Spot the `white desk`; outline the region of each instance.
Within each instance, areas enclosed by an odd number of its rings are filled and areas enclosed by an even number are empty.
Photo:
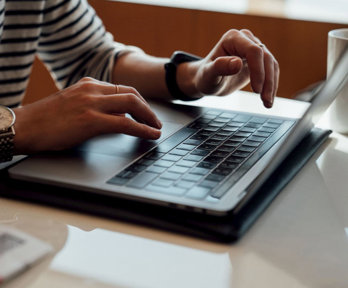
[[[54,288],[59,287],[185,287],[193,288],[258,287],[316,287],[348,287],[348,137],[332,133],[331,140],[311,160],[284,190],[241,240],[237,244],[223,245],[143,227],[72,212],[0,198],[0,223],[16,227],[51,243],[56,248],[56,253],[13,281],[8,283],[6,287]],[[228,98],[206,98],[201,104],[220,105],[244,108],[250,105],[260,112],[264,111],[257,99],[252,95],[245,93],[238,93]],[[277,99],[274,111],[283,108],[290,113],[299,110],[285,99]],[[321,125],[325,126],[327,121],[323,120]]]

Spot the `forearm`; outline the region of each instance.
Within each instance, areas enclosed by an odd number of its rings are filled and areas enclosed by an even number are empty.
[[[169,94],[165,80],[165,73],[164,64],[170,60],[167,58],[161,58],[150,56],[144,53],[132,52],[121,56],[116,60],[113,71],[113,76],[112,81],[116,84],[120,84],[134,87],[139,91],[141,95],[148,99],[151,98],[155,98],[165,100],[170,100],[174,98]],[[187,95],[195,96],[197,94],[193,80],[197,69],[192,65],[187,65],[190,63],[183,63],[178,66],[177,73],[177,82],[181,90]]]

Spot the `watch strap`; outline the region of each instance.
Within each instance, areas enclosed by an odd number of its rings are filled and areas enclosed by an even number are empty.
[[[187,62],[197,61],[203,59],[199,57],[185,52],[179,51],[175,51],[172,55],[169,62],[165,64],[165,78],[167,87],[169,92],[174,99],[177,99],[185,101],[188,101],[197,100],[187,95],[183,92],[180,89],[176,80],[177,66],[182,63]]]
[[[14,143],[13,143],[15,132],[13,127],[14,126],[10,127],[8,131],[4,133],[0,134],[0,162],[2,162],[11,161],[13,157],[14,151]]]

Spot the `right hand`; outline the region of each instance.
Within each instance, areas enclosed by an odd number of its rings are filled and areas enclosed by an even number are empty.
[[[48,97],[34,103],[14,109],[16,116],[14,146],[15,154],[30,154],[43,151],[63,150],[74,146],[92,137],[104,134],[121,133],[149,139],[158,139],[161,134],[160,129],[162,125],[147,103],[135,88],[121,85],[115,85],[90,78],[84,78],[75,84]],[[133,119],[124,116],[127,112]]]

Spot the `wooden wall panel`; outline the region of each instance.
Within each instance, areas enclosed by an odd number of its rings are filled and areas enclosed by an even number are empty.
[[[173,51],[178,49],[191,52],[202,56],[208,53],[224,32],[231,28],[241,29],[246,28],[252,30],[269,48],[279,61],[281,68],[281,75],[278,96],[292,97],[296,91],[312,83],[325,78],[326,64],[326,44],[328,31],[334,29],[348,26],[346,25],[292,20],[280,18],[255,16],[173,8],[99,0],[88,1],[93,5],[109,31],[115,36],[115,40],[128,44],[139,46],[149,54],[166,57],[170,56]],[[56,89],[43,66],[37,60],[35,64],[25,102],[31,102],[53,93]]]

